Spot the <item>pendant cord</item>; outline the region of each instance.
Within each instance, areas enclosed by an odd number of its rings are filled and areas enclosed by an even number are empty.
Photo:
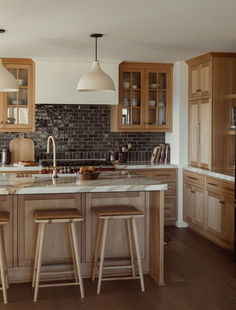
[[[97,36],[95,39],[95,61],[97,61]]]

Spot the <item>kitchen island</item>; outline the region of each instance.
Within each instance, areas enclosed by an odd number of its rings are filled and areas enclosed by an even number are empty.
[[[6,247],[10,281],[15,282],[31,282],[36,241],[37,227],[33,220],[33,213],[35,209],[61,208],[76,208],[84,215],[85,219],[82,225],[77,224],[78,240],[81,257],[83,276],[88,278],[91,274],[96,228],[96,219],[91,211],[92,207],[117,204],[124,205],[130,204],[143,211],[145,217],[137,220],[139,240],[144,273],[148,273],[160,285],[164,285],[164,270],[163,266],[164,260],[164,191],[167,190],[167,184],[125,171],[103,172],[96,180],[82,181],[75,177],[67,177],[63,176],[56,179],[43,175],[37,175],[30,177],[17,177],[13,174],[0,176],[0,210],[6,210],[10,212],[10,223],[4,227],[4,235]],[[69,241],[63,224],[47,225],[45,243],[43,254],[44,270],[71,270],[71,265]],[[127,264],[129,253],[125,227],[123,221],[115,221],[109,227],[105,255],[109,258],[122,257],[122,263]]]

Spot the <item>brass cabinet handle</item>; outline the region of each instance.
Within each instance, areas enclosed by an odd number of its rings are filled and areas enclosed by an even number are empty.
[[[226,203],[222,200],[219,200],[219,202],[222,206],[223,205]]]
[[[200,89],[196,89],[196,92],[200,92],[202,90]]]
[[[195,193],[195,191],[193,190],[191,190],[191,193]]]
[[[218,184],[210,183],[210,182],[207,184],[214,186],[216,186],[217,188]]]
[[[189,179],[197,180],[199,179],[194,177],[188,176],[187,176]]]

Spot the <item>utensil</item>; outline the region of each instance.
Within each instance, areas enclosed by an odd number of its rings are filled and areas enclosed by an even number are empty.
[[[120,151],[120,146],[118,141],[115,141],[115,147],[117,152],[119,153]]]
[[[127,152],[126,146],[125,148],[123,145],[122,150],[122,152]]]
[[[132,144],[131,143],[128,143],[128,145],[127,152],[130,148],[131,150]]]

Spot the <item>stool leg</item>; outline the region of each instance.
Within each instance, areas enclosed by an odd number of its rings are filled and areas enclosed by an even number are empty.
[[[39,223],[38,225],[37,239],[36,246],[35,254],[34,267],[33,272],[32,287],[35,287],[36,272],[37,268],[38,254],[39,247],[39,243],[41,232],[41,226]]]
[[[79,282],[78,273],[76,265],[76,262],[74,249],[72,237],[72,232],[70,223],[67,224],[68,228],[68,232],[70,244],[72,256],[73,264],[74,273],[75,281],[78,282]]]
[[[81,298],[84,298],[84,292],[83,281],[81,271],[80,264],[80,260],[78,248],[77,234],[76,232],[75,223],[73,222],[69,224],[71,225],[72,237],[73,242],[75,257],[77,270],[78,272],[79,281],[80,285]]]
[[[131,230],[131,226],[130,219],[126,219],[127,232],[128,236],[128,242],[129,246],[130,254],[132,269],[132,274],[134,278],[135,276],[135,268],[134,261],[133,246],[132,239]]]
[[[8,274],[7,262],[6,255],[5,245],[3,235],[3,233],[2,228],[0,231],[2,240],[3,250],[3,252],[4,266],[5,272],[6,284],[6,288],[9,289],[9,285]]]
[[[140,274],[141,289],[143,293],[145,291],[144,284],[143,274],[142,270],[141,259],[139,245],[138,240],[138,236],[137,231],[135,218],[134,217],[131,220],[132,224],[134,239],[135,243],[136,253],[138,262],[139,276]]]
[[[100,263],[99,270],[98,285],[97,290],[97,294],[100,294],[101,288],[102,277],[103,269],[104,259],[105,245],[107,233],[108,221],[108,219],[104,219],[103,233],[102,235],[101,248]]]
[[[99,251],[99,247],[101,235],[102,221],[102,219],[98,218],[97,228],[96,233],[96,239],[94,255],[94,260],[92,270],[92,281],[96,280],[95,279],[96,272],[96,268],[98,257]]]
[[[36,278],[35,283],[34,298],[34,302],[36,302],[38,298],[38,292],[39,286],[40,274],[42,259],[43,245],[45,230],[45,223],[40,223],[39,225],[41,226],[40,231],[39,241],[38,256],[37,263]]]
[[[2,229],[2,226],[0,226],[1,233],[0,234],[0,264],[1,278],[2,282],[3,298],[5,304],[7,304],[8,300],[7,299],[7,288],[5,271],[4,260],[4,253],[5,249],[3,247]]]

